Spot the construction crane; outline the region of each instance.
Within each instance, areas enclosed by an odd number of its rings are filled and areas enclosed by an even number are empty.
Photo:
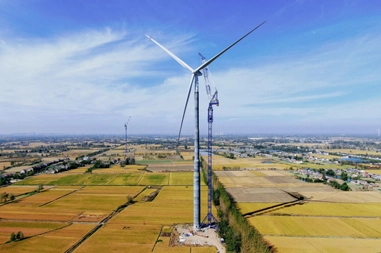
[[[212,143],[213,137],[212,139],[213,110],[213,105],[219,106],[218,92],[214,84],[215,91],[212,96],[209,79],[209,71],[208,66],[202,69],[205,82],[206,91],[208,98],[209,102],[208,109],[208,177],[207,175],[208,183],[208,212],[206,216],[202,222],[203,225],[207,226],[211,226],[218,221],[216,219],[213,215],[212,212],[213,187],[212,182]],[[200,53],[199,54],[202,60],[202,63],[205,63],[206,61],[205,57]]]

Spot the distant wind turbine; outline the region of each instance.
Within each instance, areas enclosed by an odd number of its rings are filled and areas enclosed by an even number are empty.
[[[127,121],[124,126],[125,126],[125,153],[128,153],[127,138],[127,130],[128,124],[130,120],[131,116],[130,115]]]
[[[187,69],[192,73],[185,105],[182,117],[178,138],[180,138],[183,123],[189,99],[191,91],[193,84],[195,85],[194,90],[195,112],[195,118],[194,141],[194,223],[194,227],[196,230],[200,228],[200,170],[199,147],[199,86],[198,77],[202,75],[201,70],[206,67],[224,53],[243,39],[266,22],[264,21],[232,44],[216,55],[209,60],[203,63],[195,69],[193,69],[187,64],[167,49],[152,38],[150,36],[146,35],[148,38],[161,48],[173,58],[182,66]]]

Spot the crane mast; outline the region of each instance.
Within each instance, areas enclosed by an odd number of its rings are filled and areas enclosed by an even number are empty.
[[[213,118],[213,105],[219,106],[218,92],[215,86],[215,93],[211,96],[211,90],[209,80],[209,71],[208,67],[203,68],[202,70],[205,82],[206,92],[209,100],[208,109],[208,166],[208,172],[207,176],[208,182],[208,211],[207,215],[202,222],[203,225],[210,226],[214,223],[216,223],[216,220],[212,213],[213,188],[212,181],[212,146],[213,136],[212,132]],[[203,63],[206,62],[205,57],[199,53]]]

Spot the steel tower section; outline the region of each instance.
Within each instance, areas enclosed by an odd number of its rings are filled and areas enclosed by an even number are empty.
[[[214,223],[218,223],[212,212],[213,191],[212,172],[212,160],[213,152],[212,148],[213,138],[213,133],[212,129],[213,121],[213,105],[219,106],[218,92],[215,86],[215,93],[211,96],[211,90],[209,80],[209,70],[206,66],[203,70],[204,81],[205,79],[206,92],[209,100],[208,113],[208,146],[207,144],[208,150],[208,166],[207,177],[208,183],[207,181],[208,187],[208,212],[205,218],[203,219],[202,224],[204,226],[210,226]],[[204,56],[199,53],[199,54],[204,64],[205,60],[206,61]]]
[[[207,177],[208,183],[207,181],[208,187],[208,212],[206,216],[202,222],[202,225],[207,226],[211,226],[214,224],[212,223],[217,223],[217,221],[212,212],[213,190],[212,166],[212,158],[213,154],[212,147],[213,138],[212,137],[213,113],[213,109],[212,105],[217,104],[215,103],[209,103],[208,112],[208,166]]]
[[[201,208],[200,175],[200,167],[199,136],[199,88],[198,77],[202,74],[199,72],[195,74],[195,85],[194,90],[195,112],[195,128],[194,137],[195,135],[194,144],[194,186],[193,184],[194,190],[194,229],[196,230],[200,228],[200,218]]]

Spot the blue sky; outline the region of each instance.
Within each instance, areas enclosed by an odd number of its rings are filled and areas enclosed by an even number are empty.
[[[376,0],[360,1],[264,1],[197,1],[120,0],[100,1],[0,0],[0,134],[21,133],[56,133],[123,134],[125,122],[130,115],[129,132],[133,134],[177,134],[191,74],[144,36],[148,34],[173,52],[194,69],[201,63],[198,53],[210,58],[266,19],[265,24],[219,58],[209,66],[212,79],[219,91],[220,106],[214,109],[214,133],[247,133],[252,134],[273,133],[277,134],[340,133],[376,134],[381,125],[381,85],[381,2]],[[207,100],[202,77],[200,83],[200,125],[202,135],[207,133]],[[183,133],[193,134],[193,101],[191,97]]]

